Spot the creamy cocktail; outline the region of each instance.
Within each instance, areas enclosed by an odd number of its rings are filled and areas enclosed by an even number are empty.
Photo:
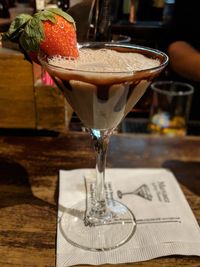
[[[153,59],[140,54],[142,50],[135,48],[135,53],[132,52],[133,48],[114,46],[104,46],[107,48],[98,49],[80,48],[79,53],[79,58],[75,60],[58,57],[49,58],[45,66],[54,79],[59,88],[63,91],[64,95],[86,127],[96,129],[102,130],[115,128],[139,100],[144,93],[153,78],[158,75],[158,71],[162,62],[158,59]]]

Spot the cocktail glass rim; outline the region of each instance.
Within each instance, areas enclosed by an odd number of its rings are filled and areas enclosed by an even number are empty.
[[[159,69],[163,69],[168,63],[169,59],[168,55],[161,51],[153,48],[131,44],[122,44],[111,42],[86,42],[82,43],[79,43],[78,46],[79,49],[84,48],[105,48],[113,48],[111,47],[118,48],[116,47],[123,48],[128,48],[132,49],[134,48],[136,50],[135,53],[142,51],[147,53],[149,52],[158,56],[160,55],[160,57],[164,58],[163,62],[159,62],[161,63],[159,65],[155,67],[138,70],[115,71],[111,71],[85,70],[76,68],[56,66],[55,65],[48,62],[47,61],[48,56],[41,51],[39,51],[38,58],[38,59],[41,63],[45,65],[46,64],[57,70],[61,69],[71,71],[75,71],[81,73],[93,73],[108,74],[108,75],[112,73],[119,74],[133,74],[142,73],[146,71],[151,72],[157,71]],[[145,56],[149,57],[146,53]],[[64,58],[66,57],[61,57]]]

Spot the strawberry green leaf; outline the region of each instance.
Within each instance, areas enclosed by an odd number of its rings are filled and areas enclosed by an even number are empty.
[[[64,18],[69,22],[73,24],[74,24],[74,28],[75,26],[75,22],[73,18],[67,13],[61,10],[62,9],[54,8],[49,8],[48,11],[49,11]]]
[[[27,14],[22,14],[18,16],[12,22],[8,30],[4,35],[3,33],[3,38],[6,40],[10,40],[17,39],[19,37],[27,23],[31,20],[32,16],[31,16]]]
[[[32,18],[27,24],[24,30],[27,34],[28,36],[36,38],[37,40],[41,40],[44,39],[44,32],[43,28],[42,23],[38,18]]]
[[[35,40],[35,39],[29,37],[25,31],[21,34],[21,35],[19,40],[20,44],[25,51],[37,51],[39,49],[39,45],[38,44]]]
[[[26,26],[23,32],[20,37],[20,43],[24,50],[29,51],[38,51],[39,49],[40,42],[45,38],[43,29],[42,22],[37,17],[33,17],[26,25]]]
[[[40,20],[44,20],[44,21],[48,20],[55,24],[56,22],[56,20],[54,14],[48,10],[44,10],[40,11],[36,13],[35,13],[34,17]]]

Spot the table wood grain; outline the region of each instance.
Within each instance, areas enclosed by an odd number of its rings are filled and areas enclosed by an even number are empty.
[[[20,266],[37,267],[51,267],[55,266],[56,253],[56,225],[58,190],[58,173],[59,169],[65,169],[67,170],[86,167],[87,168],[94,167],[95,161],[94,153],[89,135],[85,133],[74,132],[70,132],[65,134],[41,135],[25,134],[9,134],[0,136],[0,267]],[[112,137],[110,143],[107,164],[108,167],[129,168],[163,167],[171,169],[177,178],[186,197],[199,223],[200,223],[200,137],[170,138],[156,137],[147,135],[119,134]],[[170,256],[149,261],[131,264],[117,265],[115,266],[136,266],[163,267],[176,266],[195,267],[200,266],[200,257]]]

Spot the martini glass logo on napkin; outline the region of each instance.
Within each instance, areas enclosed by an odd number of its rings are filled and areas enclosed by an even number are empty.
[[[149,186],[146,184],[142,184],[141,186],[134,191],[132,192],[123,192],[119,190],[118,189],[117,193],[118,196],[121,200],[125,194],[126,195],[134,194],[139,196],[150,201],[152,201],[152,194],[150,192]]]
[[[146,200],[151,201],[156,199],[160,202],[170,202],[167,192],[166,187],[166,185],[164,181],[156,181],[158,182],[153,182],[148,185],[149,184],[143,184],[134,190],[133,191],[125,192],[120,191],[122,190],[117,190],[117,196],[121,199],[127,195],[136,195]]]

